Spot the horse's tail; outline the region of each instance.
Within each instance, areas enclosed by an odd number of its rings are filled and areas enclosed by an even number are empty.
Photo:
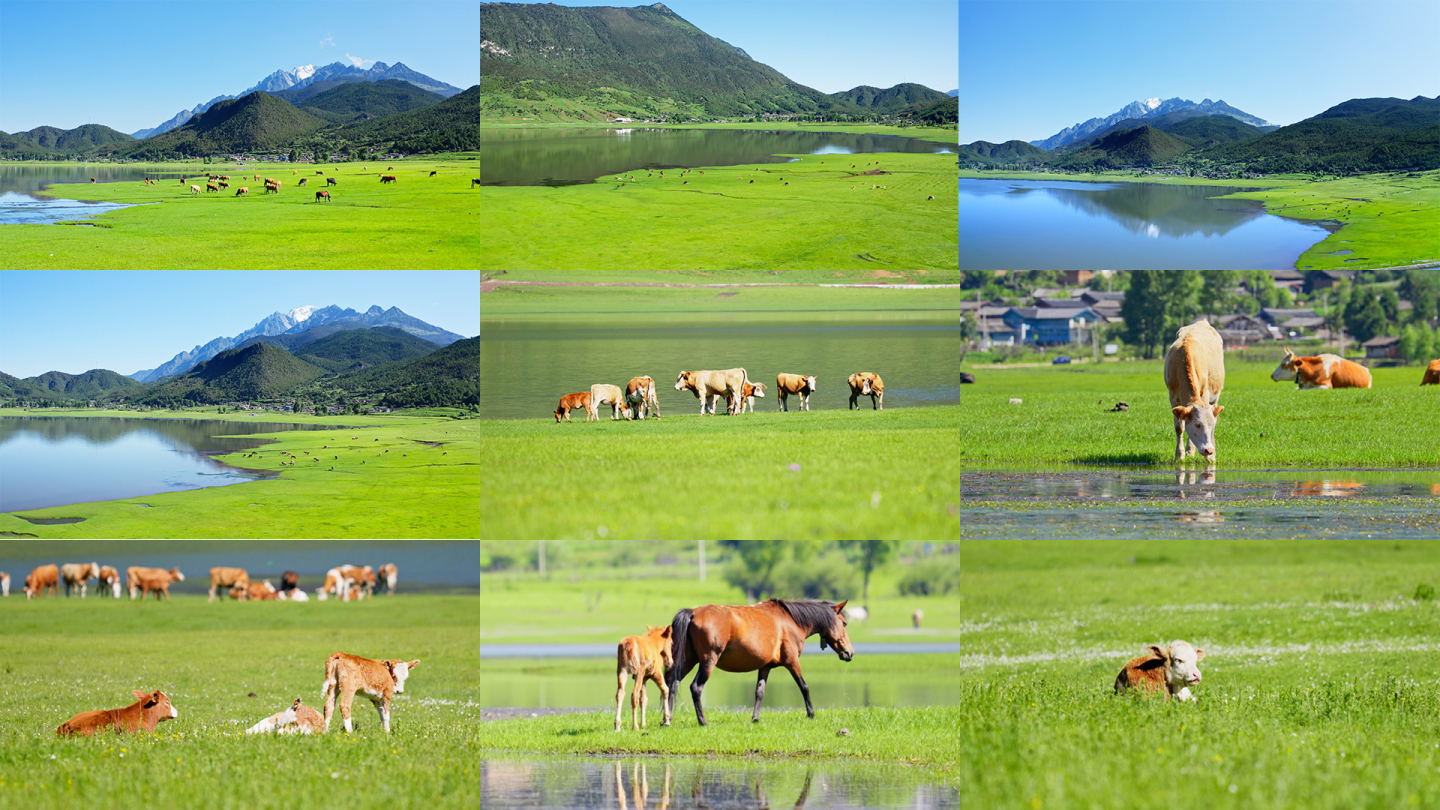
[[[693,609],[686,608],[678,611],[672,622],[672,666],[666,673],[667,685],[673,698],[682,676],[690,666],[689,658],[691,647],[688,633],[693,617]]]

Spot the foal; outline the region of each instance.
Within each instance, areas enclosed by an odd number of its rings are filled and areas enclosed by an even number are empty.
[[[631,697],[633,729],[637,730],[645,725],[645,713],[648,702],[646,680],[655,680],[661,691],[664,714],[664,725],[668,725],[670,720],[669,690],[665,679],[666,671],[672,664],[671,626],[657,628],[648,626],[645,636],[627,636],[619,644],[617,650],[617,683],[615,731],[620,731],[622,724],[622,705],[627,673],[635,676],[635,684]]]

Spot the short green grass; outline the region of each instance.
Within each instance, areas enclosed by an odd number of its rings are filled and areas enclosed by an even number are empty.
[[[136,182],[52,185],[46,192],[53,197],[137,205],[81,221],[95,225],[17,225],[6,228],[6,249],[0,253],[0,268],[49,269],[287,269],[301,266],[314,269],[375,269],[476,268],[482,264],[481,240],[477,236],[483,208],[480,189],[471,190],[470,179],[480,177],[478,159],[438,159],[319,166],[290,167],[284,164],[256,165],[239,169],[218,164],[135,164],[139,167],[197,172],[199,181],[166,180],[155,186]],[[190,185],[206,186],[206,173],[232,175],[230,189],[196,195],[189,192]],[[327,177],[338,178],[329,202],[317,201],[313,192],[324,189]],[[264,177],[282,181],[280,194],[265,194]],[[379,174],[397,174],[397,183],[381,185]],[[235,198],[236,189],[249,187],[249,197]],[[308,178],[308,187],[298,187],[300,178]]]
[[[481,296],[482,315],[487,319],[528,315],[619,313],[667,314],[735,312],[848,311],[957,311],[965,291],[955,288],[931,289],[885,289],[883,284],[864,287],[772,286],[750,287],[564,286],[501,285]]]
[[[643,170],[603,176],[592,183],[560,187],[484,187],[475,192],[484,213],[478,220],[478,244],[486,245],[479,267],[522,280],[688,282],[755,281],[810,282],[873,281],[958,284],[958,228],[954,154],[877,153],[857,155],[800,156],[797,163],[699,167],[685,175],[679,169],[649,178]],[[873,169],[887,174],[863,176]]]
[[[475,596],[399,595],[354,603],[206,603],[205,598],[177,596],[169,603],[90,599],[0,600],[0,621],[5,628],[0,709],[8,719],[0,728],[0,806],[43,808],[256,807],[477,807],[479,795]],[[243,730],[288,706],[297,696],[324,713],[320,697],[325,659],[336,649],[368,657],[421,659],[392,710],[392,734],[385,735],[368,700],[358,695],[353,710],[355,733],[346,736],[337,715],[330,734],[318,736],[247,736]],[[58,739],[54,729],[78,712],[133,704],[132,689],[163,690],[180,715],[159,725],[154,734]]]
[[[479,531],[478,497],[481,477],[480,421],[426,417],[392,416],[320,417],[218,415],[212,411],[171,413],[172,418],[227,418],[237,421],[291,421],[373,426],[355,431],[289,431],[268,435],[277,442],[260,447],[250,459],[243,452],[216,457],[234,467],[281,471],[279,478],[212,488],[32,510],[22,513],[33,518],[82,517],[80,524],[35,525],[10,513],[0,514],[0,532],[35,538],[412,538],[475,538]],[[133,412],[63,412],[46,410],[45,415],[168,418],[161,414],[137,414]],[[302,459],[294,466],[281,466],[286,451]],[[0,414],[12,416],[21,412],[9,408]],[[421,442],[441,443],[435,448]]]
[[[957,536],[962,407],[939,406],[874,410],[750,414],[740,419],[673,416],[660,420],[555,424],[553,417],[530,420],[483,420],[478,423],[480,450],[490,466],[479,501],[486,539],[537,539],[782,538],[800,534],[826,538],[942,539]]]
[[[693,129],[726,130],[787,131],[822,133],[875,134],[918,139],[955,145],[958,141],[958,131],[954,126],[948,127],[918,126],[906,127],[866,123],[853,124],[828,122],[784,121],[765,121],[761,122],[726,122],[665,124],[649,123],[641,125],[648,129]],[[573,129],[577,128],[614,129],[617,125],[609,121],[597,122],[567,120],[545,122],[485,121],[484,128],[533,129]]]
[[[967,463],[1125,463],[1170,464],[1174,462],[1174,428],[1160,359],[1068,367],[1008,368],[995,364],[967,366],[978,382],[962,387],[961,452]],[[1277,364],[1245,361],[1227,356],[1226,380],[1216,433],[1219,466],[1440,466],[1440,421],[1433,416],[1440,401],[1435,388],[1418,386],[1423,370],[1410,367],[1375,368],[1372,389],[1296,390],[1295,384],[1275,382],[1268,377]],[[1118,401],[1128,402],[1129,412],[1107,412]],[[1020,405],[1008,404],[1011,397],[1024,400]]]
[[[1436,686],[1440,613],[1434,600],[1413,599],[1420,585],[1440,583],[1440,547],[1429,541],[1308,540],[1301,536],[1282,540],[1090,540],[1016,541],[997,537],[963,541],[960,769],[961,799],[965,806],[1014,807],[1164,808],[1178,805],[1226,808],[1429,808],[1440,803],[1440,690]],[[1180,637],[1207,651],[1194,704],[1113,696],[1112,683],[1123,662],[1153,643],[1165,644]]]

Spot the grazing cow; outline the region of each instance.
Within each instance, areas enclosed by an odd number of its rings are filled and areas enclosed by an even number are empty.
[[[94,184],[97,182],[95,177],[94,179],[93,177],[91,178],[90,179],[90,183]]]
[[[397,182],[398,178],[393,175],[382,175],[380,178],[382,184],[393,182]]]
[[[297,185],[302,187],[306,185],[308,181],[308,178],[301,178]]]
[[[286,571],[282,573],[282,579],[280,591],[287,593],[297,590],[299,588],[298,577],[298,573],[293,571]]]
[[[623,637],[617,648],[617,683],[615,732],[622,729],[622,707],[627,675],[634,675],[635,683],[631,697],[633,730],[638,730],[645,726],[645,716],[648,705],[647,681],[653,680],[661,690],[665,724],[669,724],[669,688],[665,681],[665,671],[673,666],[672,626],[653,627],[647,625],[647,634]]]
[[[219,181],[218,184],[219,188],[224,189],[228,189],[230,185],[229,183],[223,181]]]
[[[323,733],[323,718],[319,712],[310,707],[303,705],[301,699],[297,697],[293,704],[285,710],[261,721],[247,730],[247,734],[273,733],[288,734],[310,734]]]
[[[338,182],[337,182],[336,178],[327,178],[327,187],[338,186]]]
[[[381,565],[378,571],[378,575],[385,581],[387,588],[387,595],[393,595],[398,577],[398,569],[396,565],[391,563]]]
[[[53,588],[54,595],[58,597],[59,593],[59,568],[53,564],[36,567],[25,579],[25,593],[28,600],[36,595],[44,596],[44,591],[48,588]]]
[[[261,179],[260,178],[258,174],[257,174],[253,176],[253,180],[257,182]]]
[[[190,185],[190,192],[194,194],[198,194],[202,193],[200,186],[196,185]]]
[[[325,701],[324,718],[324,729],[328,732],[338,696],[346,733],[352,733],[351,707],[355,692],[363,690],[371,700],[381,717],[385,733],[390,733],[390,710],[393,694],[403,694],[405,682],[410,672],[420,664],[420,660],[405,661],[398,659],[375,660],[347,654],[337,651],[330,656],[326,663],[322,695]]]
[[[701,416],[706,415],[708,398],[709,412],[713,414],[720,397],[725,397],[732,405],[729,414],[734,415],[733,407],[737,404],[743,394],[745,383],[749,381],[748,374],[744,368],[733,368],[728,370],[680,371],[674,390],[691,390],[701,401]]]
[[[1362,365],[1333,354],[1321,354],[1317,356],[1298,356],[1287,348],[1283,359],[1271,375],[1272,381],[1296,381],[1301,389],[1320,388],[1324,389],[1341,388],[1371,388],[1371,373]]]
[[[205,193],[214,192],[218,192],[218,187],[213,183],[206,183]]]
[[[376,570],[371,566],[366,565],[360,568],[357,575],[354,578],[361,589],[365,597],[373,597],[374,590],[377,583],[377,577]]]
[[[140,588],[140,581],[142,577],[164,574],[176,581],[184,581],[185,577],[177,568],[167,569],[161,569],[132,566],[127,568],[126,577],[126,588],[132,601],[135,599]]]
[[[222,589],[240,586],[248,590],[250,583],[247,570],[241,568],[213,567],[210,572],[209,602],[213,602],[217,597],[217,592]],[[249,593],[243,593],[236,599],[244,599]],[[223,593],[219,596],[223,602]]]
[[[471,180],[471,187],[472,189],[481,184],[480,178],[475,178]]]
[[[278,194],[279,190],[278,186],[272,185],[267,183],[264,187],[265,189],[265,193],[269,193],[273,192]]]
[[[914,629],[919,629],[924,617],[923,609],[916,609],[912,615],[912,621]]]
[[[1202,320],[1178,329],[1176,341],[1165,352],[1164,377],[1168,390],[1176,436],[1176,461],[1182,461],[1192,449],[1210,462],[1216,461],[1215,429],[1217,417],[1225,409],[1217,404],[1224,384],[1223,340],[1208,321]]]
[[[322,170],[316,170],[315,174],[318,175],[324,175],[324,171]]]
[[[121,583],[118,570],[110,566],[99,567],[97,587],[97,596],[104,596],[108,590],[113,598],[118,598],[121,591]]]
[[[0,594],[8,598],[11,579],[9,574],[5,572],[0,572]]]
[[[884,384],[879,374],[868,372],[849,375],[848,382],[851,388],[849,404],[849,409],[859,409],[858,400],[859,396],[869,396],[872,400],[872,410],[883,409]]]
[[[67,598],[78,588],[82,599],[86,597],[88,579],[97,578],[99,573],[99,566],[94,563],[72,564],[61,565],[61,576],[64,583]]]
[[[587,392],[580,392],[567,395],[561,398],[560,402],[555,412],[556,422],[560,422],[563,414],[564,421],[571,422],[569,412],[575,409],[584,409],[587,415],[587,422],[590,409],[590,402],[591,394]]]
[[[248,196],[249,188],[247,187],[240,187],[235,193],[235,197],[244,196]]]
[[[168,575],[162,573],[153,575],[144,575],[139,578],[139,583],[141,590],[140,602],[151,592],[155,592],[155,598],[158,602],[162,593],[166,600],[170,599],[168,588],[172,580]]]
[[[268,185],[274,185],[278,188],[280,186],[280,182],[272,178],[265,178],[264,183]]]
[[[763,384],[746,382],[743,387],[740,405],[738,412],[742,414],[746,412],[747,407],[752,414],[754,411],[754,401],[755,397],[764,398],[766,386]],[[727,398],[727,404],[730,402]]]
[[[814,376],[781,373],[776,376],[780,410],[788,412],[787,398],[790,394],[797,395],[800,399],[800,408],[803,412],[809,410],[808,402],[810,395],[816,391],[816,380]]]
[[[1151,695],[1163,686],[1166,690],[1166,699],[1173,697],[1181,701],[1194,700],[1188,686],[1199,684],[1201,677],[1197,663],[1204,658],[1204,651],[1193,647],[1183,640],[1174,640],[1169,647],[1150,645],[1146,654],[1134,658],[1127,662],[1115,680],[1114,691],[1118,693],[1125,689],[1140,688],[1145,695]]]
[[[354,582],[342,573],[341,568],[353,568],[353,566],[343,566],[339,568],[331,568],[326,575],[325,585],[319,591],[322,600],[329,594],[333,594],[338,598],[342,598],[348,601],[349,586]]]
[[[151,693],[133,689],[133,695],[138,698],[137,702],[125,708],[80,712],[57,728],[57,736],[92,736],[98,731],[113,729],[118,732],[136,733],[142,730],[147,733],[153,732],[158,723],[178,717],[178,713],[167,696],[158,690]]]
[[[974,375],[967,372],[960,372],[960,382],[963,384],[975,384],[976,382]]]
[[[1440,384],[1440,359],[1430,361],[1422,379],[1421,385],[1429,385]]]
[[[431,171],[429,175],[431,177],[433,177],[437,175],[437,172],[435,171]]]
[[[227,175],[226,175],[219,176],[218,180],[228,181],[232,178],[231,177]]]
[[[393,170],[393,166],[387,166],[387,171],[392,170]]]
[[[331,201],[331,196],[329,192],[325,190],[317,190],[315,193],[315,198],[317,202],[322,199],[326,201]]]
[[[626,419],[637,418],[642,420],[646,418],[647,407],[653,410],[655,416],[659,419],[658,410],[658,400],[656,396],[653,377],[645,376],[630,379],[627,384],[625,396]]]
[[[278,600],[279,592],[267,579],[261,583],[248,583],[248,588],[237,585],[231,589],[231,597],[240,600],[243,592],[243,598],[250,600]]]
[[[623,392],[618,386],[607,384],[593,384],[591,388],[590,409],[587,415],[587,423],[592,415],[598,422],[598,408],[605,404],[612,404],[612,419],[618,420],[625,401]]]

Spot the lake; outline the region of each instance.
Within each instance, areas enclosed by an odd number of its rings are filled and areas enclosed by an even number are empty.
[[[845,155],[880,152],[957,153],[956,145],[893,136],[811,132],[643,128],[604,129],[528,129],[484,128],[481,132],[481,148],[485,155],[480,178],[485,185],[535,185],[556,186],[586,183],[606,174],[640,170],[789,162],[793,155]]]
[[[290,430],[339,429],[343,425],[305,425],[181,419],[76,418],[32,416],[26,417],[0,416],[0,512],[15,512],[69,504],[112,500],[225,485],[275,477],[275,473],[237,469],[216,462],[210,456],[262,447],[270,440],[239,436]]]
[[[1254,189],[1137,183],[1092,183],[1052,180],[997,180],[959,179],[960,263],[961,270],[1146,269],[1290,269],[1298,256],[1333,232],[1325,226],[1269,215],[1260,201],[1215,199],[1226,194]]]
[[[778,372],[816,376],[817,392],[809,398],[812,410],[849,408],[849,374],[870,370],[880,375],[885,385],[885,408],[958,403],[961,334],[957,316],[923,312],[748,313],[646,316],[642,319],[622,314],[485,319],[482,311],[480,340],[481,418],[551,418],[561,397],[603,382],[623,387],[633,376],[654,377],[661,416],[699,414],[699,402],[692,392],[673,390],[680,370],[746,368],[752,380],[767,384],[767,396],[755,399],[755,410],[778,410],[778,400],[773,389]],[[870,409],[870,398],[862,396],[859,405]],[[798,399],[789,398],[790,410],[798,409]],[[570,418],[583,422],[584,417],[578,412]]]
[[[0,224],[51,224],[55,222],[86,218],[110,211],[131,206],[113,203],[84,202],[84,189],[77,187],[65,189],[65,193],[75,195],[77,199],[53,199],[48,196],[57,192],[53,189],[45,190],[45,186],[55,183],[87,183],[92,176],[99,182],[142,182],[144,177],[175,181],[176,186],[182,173],[148,171],[143,168],[108,164],[35,165],[0,161]]]

